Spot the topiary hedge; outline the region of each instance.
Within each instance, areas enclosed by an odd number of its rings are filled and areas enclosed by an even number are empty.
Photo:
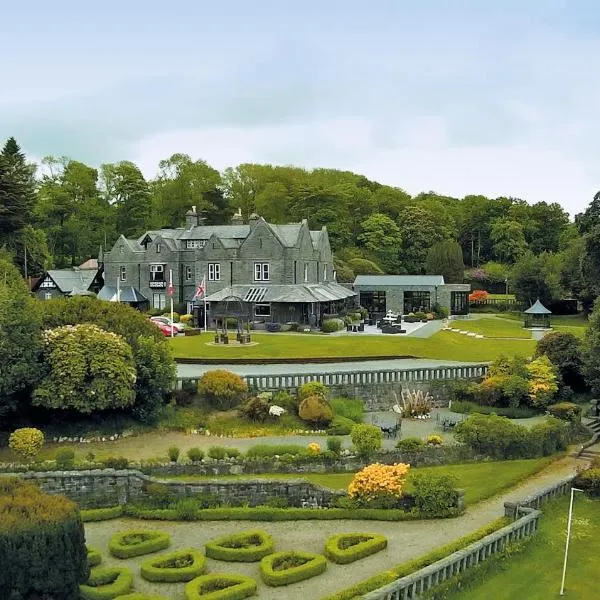
[[[186,600],[241,600],[255,594],[257,589],[257,584],[255,580],[249,577],[241,575],[225,573],[213,573],[215,574],[206,575],[199,577],[186,584],[185,589],[185,596]]]
[[[87,560],[89,568],[97,566],[101,563],[102,559],[101,553],[97,549],[90,547],[86,547],[87,555]]]
[[[133,583],[133,574],[129,569],[118,567],[97,567],[92,570],[88,581],[80,587],[81,600],[111,600],[117,597],[125,594],[131,590]]]
[[[221,537],[208,542],[206,545],[206,555],[211,558],[218,560],[237,562],[256,562],[274,551],[274,542],[271,536],[266,532],[259,530],[251,530]]]
[[[146,595],[148,594],[134,592],[134,593],[124,595],[116,597],[115,600],[168,600],[165,596]]]
[[[114,534],[109,543],[109,550],[112,555],[118,558],[124,559],[151,553],[168,548],[171,538],[169,534],[164,532],[149,530],[130,530]]]
[[[331,536],[326,541],[324,554],[330,560],[338,564],[347,564],[366,557],[387,548],[387,540],[385,536],[377,534],[361,533],[344,533]]]
[[[278,586],[287,585],[311,578],[324,572],[327,567],[327,562],[324,556],[317,554],[302,552],[284,551],[265,556],[260,563],[260,570],[262,579],[267,585],[274,586]]]
[[[79,585],[87,580],[89,573],[83,526],[76,503],[62,496],[43,494],[35,484],[18,479],[0,477],[0,598],[54,597],[63,600],[77,600],[79,596]]]
[[[85,509],[81,510],[81,518],[83,522],[92,522],[101,521],[118,518],[123,515],[123,507],[119,505],[114,507],[91,509]]]
[[[157,556],[142,563],[141,568],[141,576],[145,579],[152,582],[187,582],[199,576],[204,572],[206,560],[202,553],[192,548],[188,548],[174,552]]]

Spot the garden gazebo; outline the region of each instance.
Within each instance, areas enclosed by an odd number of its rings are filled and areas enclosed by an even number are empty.
[[[524,324],[525,328],[543,328],[547,329],[551,327],[550,321],[551,311],[548,309],[537,299],[535,303],[531,307],[524,311]]]

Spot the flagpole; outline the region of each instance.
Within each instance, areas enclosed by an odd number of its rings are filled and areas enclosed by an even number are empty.
[[[120,303],[120,274],[117,278],[117,284],[116,289],[117,287],[117,293],[116,295],[117,299],[117,303]]]
[[[170,299],[171,321],[171,336],[173,339],[174,335],[174,326],[173,328],[174,320],[174,315],[173,298],[172,287],[173,289],[172,280],[172,269],[170,269],[169,272],[169,281]]]
[[[204,285],[203,302],[204,300],[204,326],[205,334],[207,331],[207,307],[206,298],[207,294],[206,285],[206,274],[205,274],[203,279]]]

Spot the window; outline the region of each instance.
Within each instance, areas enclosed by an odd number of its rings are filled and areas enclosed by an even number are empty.
[[[304,282],[308,282],[308,275],[309,267],[308,263],[305,263],[304,266]]]
[[[188,281],[192,280],[193,276],[192,267],[193,266],[187,265],[185,267],[185,277],[186,281]]]
[[[270,263],[254,263],[255,273],[254,277],[255,281],[270,281]]]
[[[162,244],[158,243],[156,245],[156,253],[160,253],[161,251],[161,245]]]
[[[126,268],[126,266],[121,265],[120,268],[120,280],[122,281],[126,281],[127,277]]]
[[[150,264],[150,281],[156,281],[154,282],[161,281],[159,282],[165,281],[165,272],[163,264]]]
[[[324,265],[323,268],[323,281],[327,281],[327,274],[328,276],[327,269],[327,265]]]
[[[221,267],[220,263],[208,263],[208,281],[220,281],[221,277]]]
[[[166,306],[166,298],[165,294],[155,293],[153,295],[153,308],[156,309],[164,309]]]
[[[460,315],[464,315],[468,314],[469,310],[469,305],[468,298],[469,292],[465,291],[451,291],[451,314]]]
[[[265,303],[263,304],[254,304],[254,313],[256,317],[271,317],[271,303]]]
[[[426,291],[404,291],[404,314],[421,311],[426,312],[430,311],[430,292]]]
[[[187,240],[186,244],[186,248],[188,249],[203,248],[205,245],[206,241],[204,240]]]
[[[367,309],[370,314],[381,313],[386,314],[386,291],[361,291],[359,297],[360,305]]]
[[[51,300],[52,298],[52,293],[50,292],[45,292],[44,297],[45,300]]]

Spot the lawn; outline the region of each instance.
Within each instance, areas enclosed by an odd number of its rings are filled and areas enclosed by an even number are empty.
[[[458,487],[465,490],[465,503],[470,505],[493,496],[507,489],[516,485],[539,471],[552,462],[552,456],[538,459],[471,463],[416,468],[411,470],[412,473],[450,474],[456,477]],[[314,483],[333,489],[346,489],[353,477],[354,473],[308,473],[304,474],[275,474],[224,476],[218,479],[253,479],[257,478],[278,479],[290,479],[305,478]],[[164,479],[186,480],[190,481],[197,480],[216,479],[212,476],[190,476],[182,475]]]
[[[441,331],[430,338],[414,338],[397,335],[361,335],[337,336],[300,334],[295,335],[272,333],[253,333],[252,336],[257,345],[248,347],[234,346],[229,347],[209,345],[213,338],[213,333],[204,333],[198,336],[178,337],[171,341],[175,356],[180,358],[217,359],[308,358],[331,358],[354,357],[368,358],[378,356],[412,357],[445,360],[477,362],[493,360],[503,354],[513,354],[517,351],[526,356],[532,355],[535,348],[535,342],[531,340],[519,341],[517,350],[514,340],[475,339],[445,331]]]
[[[516,301],[514,300],[516,299],[514,294],[488,294],[488,299],[491,300]]]
[[[582,313],[580,313],[573,315],[555,315],[551,316],[551,322],[552,326],[585,328],[588,324],[588,318],[586,314]],[[519,313],[499,313],[494,316],[507,320],[519,321],[523,322],[523,315]]]
[[[451,328],[472,332],[483,335],[490,338],[514,338],[531,339],[531,331],[524,329],[522,323],[512,320],[481,315],[481,318],[469,320],[450,321]]]
[[[565,498],[542,507],[543,514],[539,532],[520,554],[477,574],[474,584],[461,592],[445,597],[454,600],[487,600],[491,598],[521,598],[529,600],[546,600],[559,597],[563,561],[569,498]],[[565,589],[565,596],[572,600],[596,600],[599,596],[597,575],[600,552],[600,502],[578,494],[575,501]]]

